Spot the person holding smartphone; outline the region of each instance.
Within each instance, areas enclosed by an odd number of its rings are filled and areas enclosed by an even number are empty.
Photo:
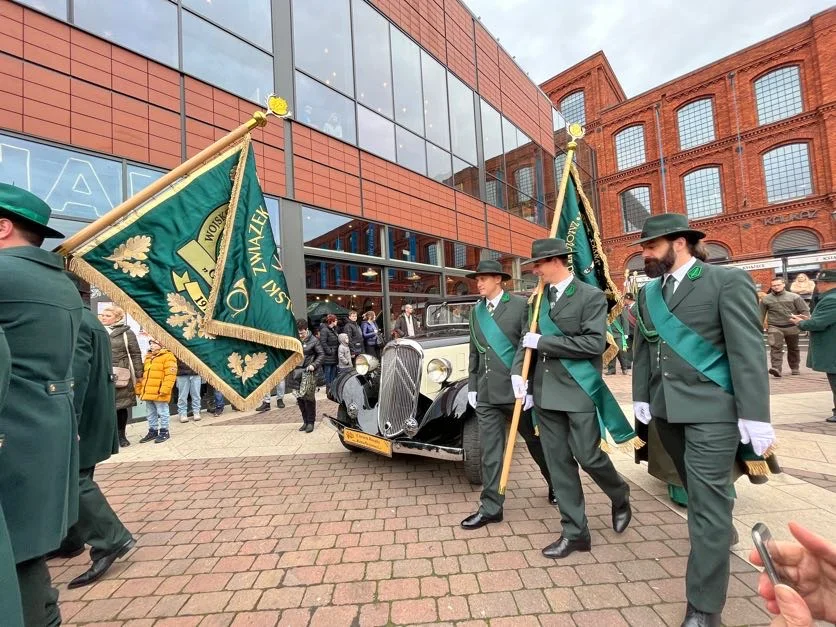
[[[771,561],[776,575],[771,575],[766,571],[761,574],[757,591],[765,601],[767,610],[773,614],[780,614],[784,622],[774,621],[772,625],[814,626],[817,619],[836,624],[836,545],[817,535],[795,522],[790,522],[789,530],[798,542],[769,541],[759,550],[769,552],[763,558],[756,547],[751,551],[750,562],[763,567],[766,561]]]

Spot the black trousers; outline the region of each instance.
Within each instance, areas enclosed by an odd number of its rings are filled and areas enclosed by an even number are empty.
[[[124,436],[126,429],[127,423],[129,419],[131,412],[131,408],[125,408],[121,409],[117,409],[117,421],[118,433]]]
[[[828,380],[831,390],[833,398],[833,415],[836,416],[836,373],[827,373]]]
[[[58,605],[58,590],[53,587],[49,570],[44,557],[40,557],[16,564],[17,577],[19,582],[21,601],[23,609],[24,625],[28,627],[54,627],[61,624],[61,617]]]
[[[71,551],[82,547],[86,544],[91,546],[90,555],[94,561],[115,551],[131,539],[131,535],[110,506],[100,489],[93,479],[95,467],[79,470],[79,519],[70,529],[61,546],[62,550]]]
[[[303,423],[308,424],[314,424],[316,419],[316,401],[303,398],[297,398],[297,404],[299,407],[302,414]]]

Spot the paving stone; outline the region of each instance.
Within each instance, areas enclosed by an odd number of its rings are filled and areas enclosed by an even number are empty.
[[[219,592],[209,592],[192,594],[180,612],[186,614],[208,614],[222,611],[226,607],[234,593],[230,591],[223,591]]]
[[[629,627],[627,622],[621,614],[615,610],[597,610],[593,611],[576,612],[572,614],[572,618],[579,627]]]
[[[347,605],[336,607],[321,607],[316,609],[309,623],[310,627],[350,627],[354,624],[359,613],[359,607],[356,605]]]
[[[246,612],[237,614],[232,622],[231,627],[274,627],[278,624],[280,613],[273,611],[260,611],[258,612]]]
[[[419,599],[417,600],[406,600],[396,601],[391,604],[390,619],[393,624],[402,625],[436,622],[437,618],[435,599]]]
[[[372,603],[372,604],[361,605],[359,617],[359,627],[383,627],[389,623],[389,603]]]
[[[513,597],[510,592],[497,592],[493,593],[479,594],[467,596],[472,618],[485,618],[487,619],[504,616],[511,616],[517,614],[517,608]]]

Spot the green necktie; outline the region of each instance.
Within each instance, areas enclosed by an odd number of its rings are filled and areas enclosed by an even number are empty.
[[[674,292],[676,281],[675,277],[670,274],[666,281],[662,291],[664,300],[666,304],[669,303],[672,296]]]

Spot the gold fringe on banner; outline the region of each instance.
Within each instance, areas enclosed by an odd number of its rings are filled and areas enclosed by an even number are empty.
[[[612,454],[616,450],[623,452],[631,452],[640,449],[646,444],[640,437],[636,436],[620,444],[612,444],[602,438],[599,444],[599,448],[608,454]]]

